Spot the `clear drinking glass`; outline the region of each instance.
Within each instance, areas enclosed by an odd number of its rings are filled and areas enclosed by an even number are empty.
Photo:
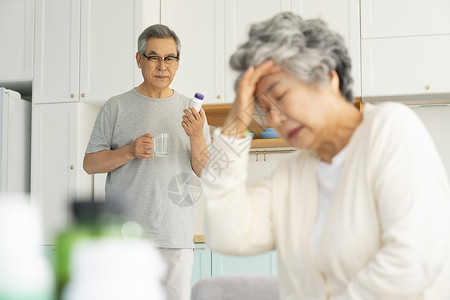
[[[167,157],[168,155],[168,142],[170,135],[167,133],[154,133],[153,135],[153,139],[154,147],[153,151],[156,157]]]

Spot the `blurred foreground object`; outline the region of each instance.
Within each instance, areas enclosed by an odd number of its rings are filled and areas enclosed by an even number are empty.
[[[14,195],[10,195],[7,202],[0,198],[0,300],[50,300],[54,299],[54,279],[50,265],[43,254],[40,246],[42,235],[41,223],[39,219],[37,211],[26,201],[27,196]]]
[[[93,300],[97,299],[120,300],[126,299],[141,300],[153,299],[158,300],[166,299],[164,290],[161,281],[165,273],[165,266],[159,253],[151,242],[144,240],[126,240],[115,238],[104,238],[96,240],[85,241],[76,246],[73,252],[71,263],[71,278],[63,293],[63,300]]]
[[[67,231],[62,233],[58,238],[57,276],[58,282],[58,299],[74,300],[105,299],[111,300],[118,299],[165,299],[161,283],[165,270],[165,266],[154,245],[147,239],[142,238],[142,228],[135,222],[127,221],[124,215],[124,207],[119,203],[114,201],[100,202],[74,202],[71,207],[76,223]]]

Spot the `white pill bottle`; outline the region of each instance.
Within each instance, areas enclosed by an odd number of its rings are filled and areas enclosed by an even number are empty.
[[[203,95],[199,93],[195,93],[195,94],[191,101],[190,105],[194,107],[197,112],[200,112],[201,107],[203,103],[204,96]]]

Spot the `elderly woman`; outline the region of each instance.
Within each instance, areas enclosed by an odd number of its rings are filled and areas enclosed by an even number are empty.
[[[228,165],[220,167],[213,156],[203,173],[202,184],[206,201],[206,240],[212,250],[233,255],[253,255],[276,249],[278,257],[280,292],[283,299],[450,299],[450,186],[440,157],[427,131],[413,112],[405,106],[397,103],[386,103],[374,106],[367,104],[363,114],[352,105],[350,60],[341,37],[332,31],[321,20],[305,20],[290,13],[281,13],[269,20],[252,26],[248,39],[231,58],[231,66],[240,72],[236,99],[222,129],[216,129],[213,148]],[[281,162],[270,178],[251,187],[246,187],[249,140],[243,133],[251,122],[255,108],[265,111],[268,125],[275,128],[279,135],[300,151]]]

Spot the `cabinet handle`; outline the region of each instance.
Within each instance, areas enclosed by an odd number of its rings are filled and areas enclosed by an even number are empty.
[[[265,149],[263,153],[264,155],[264,161],[266,161],[266,153]]]
[[[85,97],[85,93],[83,93],[82,92],[81,97]]]
[[[430,85],[426,85],[425,88],[426,90],[430,90],[431,88],[431,86]]]
[[[70,168],[70,170],[74,170],[75,169],[74,165],[71,165]]]
[[[217,95],[216,97],[217,99],[221,99],[221,95]]]
[[[260,160],[258,158],[259,152],[260,151],[256,150],[256,161]]]
[[[195,248],[195,250],[206,250],[206,248],[202,247],[200,248]]]
[[[73,93],[69,96],[72,98],[76,97],[75,96]]]

